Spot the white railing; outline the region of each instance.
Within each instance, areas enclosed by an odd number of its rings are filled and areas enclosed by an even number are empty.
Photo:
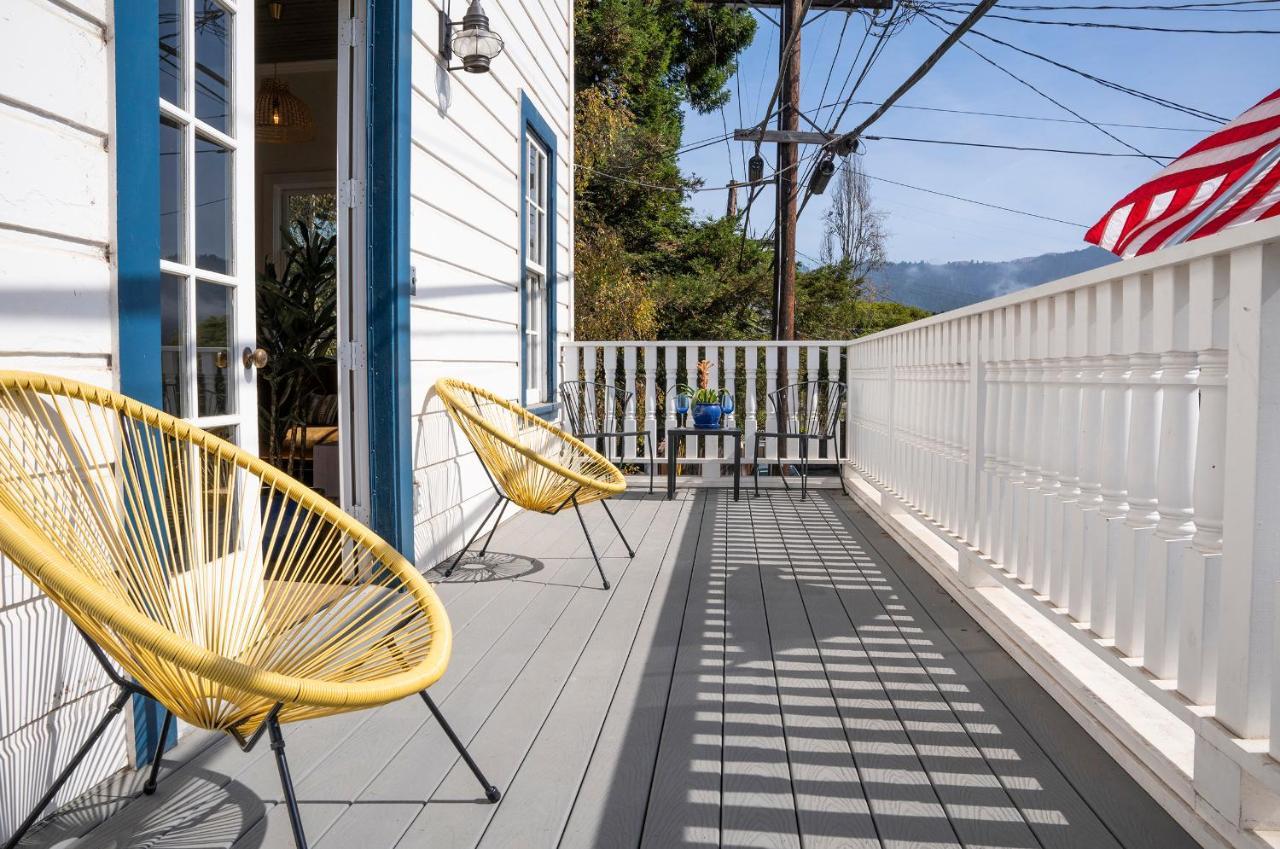
[[[1195,794],[1240,829],[1280,826],[1280,765],[1256,753],[1280,754],[1280,654],[1277,650],[1277,581],[1280,577],[1280,220],[1259,223],[856,340],[848,346],[849,454],[852,467],[1040,596],[1114,650],[1199,710],[1169,710],[1196,726]],[[1206,755],[1208,740],[1219,732],[1239,745],[1215,742],[1217,755]]]
[[[841,380],[847,341],[779,342],[682,341],[624,342],[581,341],[562,345],[561,379],[602,382],[632,392],[633,400],[622,414],[622,430],[651,433],[658,444],[664,444],[666,431],[677,424],[675,393],[667,390],[678,384],[696,385],[696,363],[703,358],[713,364],[712,382],[733,394],[737,403],[733,413],[725,416],[725,425],[742,427],[744,434],[743,462],[752,463],[756,431],[779,431],[768,395],[782,386],[820,379]],[[700,466],[703,477],[719,476],[721,464],[732,464],[733,447],[726,439],[700,437],[686,440],[678,447],[682,466]],[[838,445],[816,442],[809,462],[835,464]],[[768,439],[763,459],[798,458],[798,445],[782,446],[781,456],[775,439]],[[626,437],[622,461],[647,462],[647,455],[638,449],[637,437]],[[655,451],[656,462],[663,463],[666,455]]]

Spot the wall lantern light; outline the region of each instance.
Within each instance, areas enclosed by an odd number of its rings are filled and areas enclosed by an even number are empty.
[[[464,70],[470,73],[484,73],[489,71],[491,60],[501,53],[504,46],[502,38],[490,30],[488,17],[484,12],[479,0],[472,0],[461,23],[451,21],[447,9],[440,12],[440,56],[448,64],[457,54],[463,65],[451,67],[447,70]]]

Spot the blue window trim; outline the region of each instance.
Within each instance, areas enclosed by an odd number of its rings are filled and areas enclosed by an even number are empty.
[[[367,0],[368,112],[367,145],[367,342],[370,468],[370,527],[413,562],[414,558],[410,392],[410,283],[409,182],[410,176],[412,0]]]
[[[519,197],[520,203],[520,249],[519,253],[520,311],[519,345],[520,359],[520,396],[522,404],[528,405],[526,394],[528,364],[524,355],[525,331],[528,319],[525,299],[527,228],[525,199],[528,176],[527,140],[531,135],[547,149],[548,170],[547,177],[548,192],[547,215],[548,227],[546,275],[547,283],[548,317],[545,325],[548,339],[546,368],[548,392],[552,401],[529,408],[536,414],[548,419],[556,418],[559,412],[557,373],[557,253],[557,136],[523,90],[521,96],[520,175]]]
[[[115,67],[115,140],[128,139],[128,144],[113,144],[116,169],[116,293],[119,385],[122,393],[155,407],[162,407],[160,273],[159,78],[157,55],[159,33],[157,0],[114,0]],[[136,764],[143,767],[152,761],[164,711],[155,701],[135,695],[132,703],[133,729]],[[165,750],[177,744],[176,723],[165,740]]]

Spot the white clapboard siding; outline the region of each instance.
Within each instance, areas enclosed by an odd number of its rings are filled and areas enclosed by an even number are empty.
[[[18,226],[103,245],[108,241],[109,225],[108,180],[109,163],[101,140],[57,121],[7,104],[0,103],[0,184],[5,188],[0,194],[0,225]]]
[[[411,196],[411,254],[418,281],[411,316],[412,401],[414,410],[415,539],[419,564],[433,565],[459,547],[492,503],[492,492],[475,455],[440,409],[431,387],[440,376],[461,377],[512,399],[520,396],[520,235],[521,95],[526,95],[557,134],[556,193],[557,322],[561,340],[570,338],[572,311],[572,160],[571,9],[566,0],[515,0],[486,7],[494,30],[503,34],[506,48],[487,75],[446,72],[438,60],[437,3],[420,0],[414,5]]]
[[[110,155],[106,144],[112,107],[108,0],[8,0],[0,6],[0,368],[53,373],[105,386],[115,384],[112,369],[114,302],[109,255],[111,243]],[[13,830],[104,708],[112,690],[68,620],[12,564],[0,556],[0,840]],[[123,719],[116,724],[56,800],[65,803],[127,764]]]
[[[106,61],[107,44],[100,24],[44,0],[9,0],[0,6],[0,80],[4,81],[3,97],[16,105],[25,106],[77,128],[91,137],[105,138],[109,129],[108,94],[109,77],[98,73]]]
[[[40,354],[62,354],[80,357],[90,354],[105,356],[113,346],[109,317],[113,308],[110,273],[103,250],[46,236],[0,229],[0,321],[0,356]]]

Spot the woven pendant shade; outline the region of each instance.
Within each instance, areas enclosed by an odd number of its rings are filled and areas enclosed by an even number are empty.
[[[255,119],[256,137],[258,141],[271,144],[285,144],[312,141],[316,133],[310,109],[307,104],[291,92],[287,83],[275,77],[263,79],[256,97],[255,106]]]

